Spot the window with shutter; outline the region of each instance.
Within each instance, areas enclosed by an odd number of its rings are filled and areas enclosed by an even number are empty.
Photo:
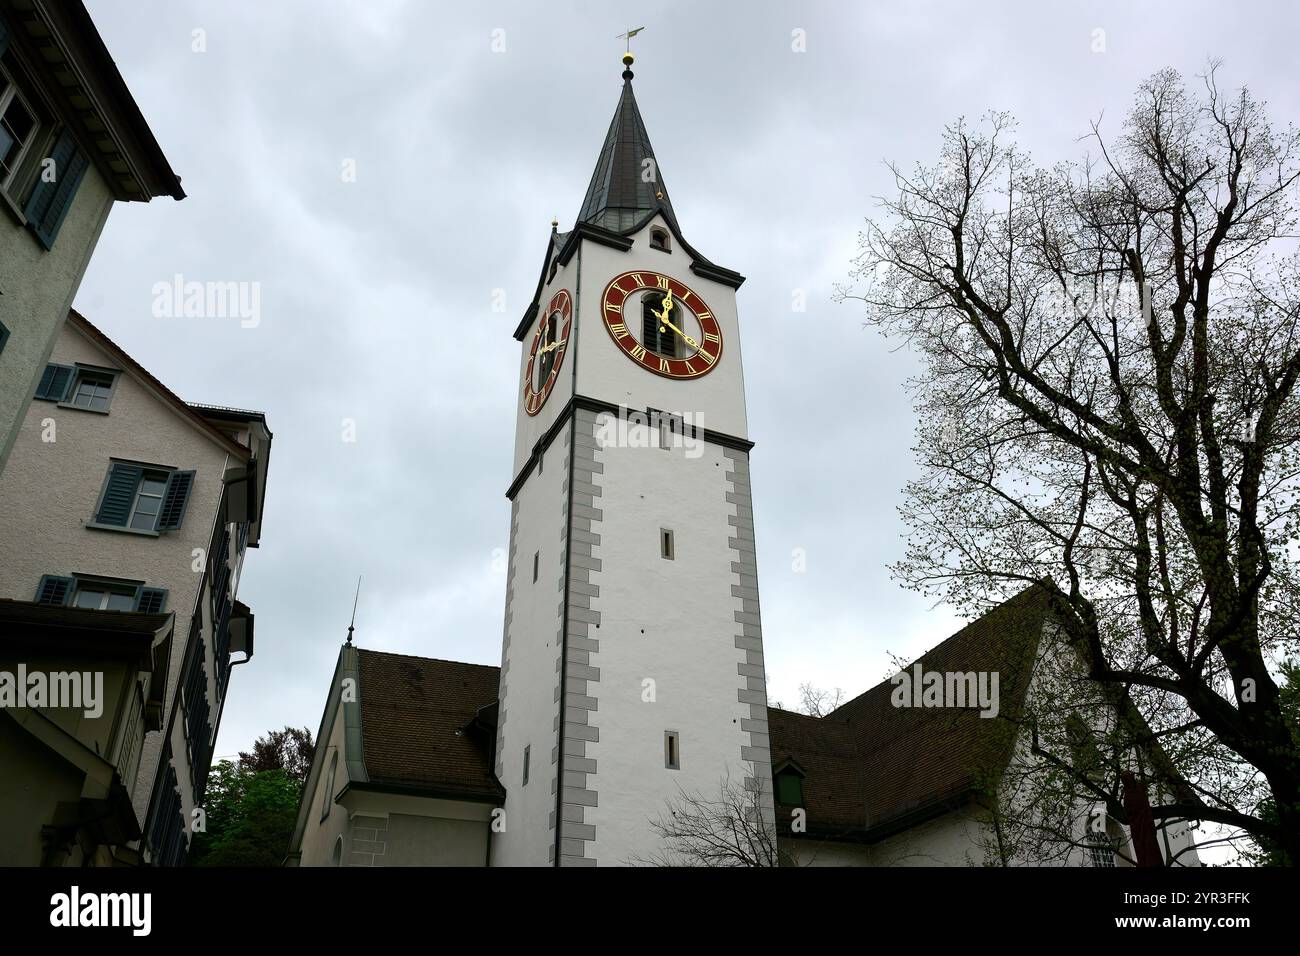
[[[74,587],[74,579],[69,576],[44,575],[40,580],[36,596],[36,603],[46,605],[63,606],[67,604]]]
[[[69,365],[55,364],[48,364],[43,372],[34,399],[61,402],[65,399],[74,376],[75,368]]]
[[[117,375],[112,371],[82,368],[78,367],[63,402],[71,407],[92,411],[107,412],[109,407]]]
[[[64,128],[49,155],[53,172],[52,181],[48,181],[45,175],[39,177],[24,211],[29,225],[38,239],[47,250],[52,247],[88,166],[88,160],[78,146],[70,129]]]
[[[115,527],[150,533],[181,528],[193,484],[194,472],[150,467],[127,462],[112,462],[94,518],[94,525],[100,527]]]

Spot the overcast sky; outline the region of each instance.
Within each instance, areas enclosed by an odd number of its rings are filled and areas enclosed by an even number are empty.
[[[883,162],[934,162],[945,122],[1006,108],[1020,119],[1019,139],[1041,164],[1080,156],[1090,118],[1115,131],[1140,81],[1164,65],[1195,75],[1211,55],[1224,59],[1221,83],[1252,86],[1280,124],[1300,117],[1293,53],[1300,15],[1292,6],[1209,3],[822,3],[489,3],[88,0],[96,23],[189,197],[114,208],[76,306],[186,400],[264,410],[275,435],[261,549],[250,553],[239,595],[257,614],[256,657],[235,671],[216,752],[228,756],[285,723],[316,730],[359,573],[364,575],[356,635],[364,647],[434,657],[499,664],[505,582],[492,554],[507,547],[518,347],[511,334],[533,292],[551,217],[571,228],[620,92],[620,31],[646,26],[634,43],[637,98],[686,238],[707,257],[750,277],[739,291],[769,694],[790,707],[803,680],[857,694],[889,674],[889,652],[912,658],[961,626],[952,611],[898,587],[886,567],[902,555],[901,487],[912,473],[913,412],[903,382],[916,368],[910,355],[863,327],[856,308],[831,303],[832,283],[846,279],[862,221],[892,184]],[[260,283],[260,321],[153,318],[152,287],[179,273],[187,280]],[[343,419],[356,420],[356,442],[342,441]],[[806,550],[806,572],[792,571],[793,549]],[[342,181],[345,162],[355,162],[356,182]],[[790,308],[802,289],[807,311]]]

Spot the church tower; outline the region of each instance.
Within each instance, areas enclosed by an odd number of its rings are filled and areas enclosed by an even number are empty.
[[[759,812],[772,825],[772,786],[744,391],[736,294],[744,277],[709,261],[685,241],[633,93],[632,54],[625,55],[621,95],[574,228],[562,233],[553,222],[535,294],[514,334],[521,347],[506,606],[499,698],[495,772],[507,791],[503,829],[492,834],[491,865],[609,866],[647,861],[665,849],[653,825],[684,792],[717,801],[723,787],[758,789]]]

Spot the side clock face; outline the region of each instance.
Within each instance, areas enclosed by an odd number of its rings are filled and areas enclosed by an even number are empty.
[[[603,290],[602,309],[604,324],[617,346],[633,361],[653,373],[675,379],[689,379],[701,377],[713,369],[721,358],[723,345],[721,329],[710,308],[694,291],[678,280],[649,271],[636,271],[620,274]]]
[[[566,289],[555,294],[539,319],[531,344],[523,382],[523,404],[528,416],[536,416],[543,406],[557,381],[567,348],[572,322],[572,298]]]

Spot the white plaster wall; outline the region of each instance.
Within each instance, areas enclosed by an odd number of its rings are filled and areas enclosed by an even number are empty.
[[[551,816],[556,807],[554,751],[558,741],[556,722],[560,706],[554,694],[560,682],[556,664],[560,656],[559,637],[562,624],[562,555],[565,543],[565,501],[570,425],[563,428],[546,451],[541,472],[534,470],[517,495],[517,525],[512,536],[513,566],[513,597],[506,611],[510,614],[509,643],[504,654],[499,713],[504,715],[498,756],[502,784],[506,788],[505,831],[494,834],[492,844],[493,866],[547,865],[553,840]],[[522,786],[524,746],[531,746],[529,784]],[[533,554],[540,556],[537,582],[532,581]]]
[[[784,837],[779,840],[780,851],[794,866],[815,867],[871,866],[880,867],[945,866],[981,866],[985,863],[981,841],[985,828],[981,812],[973,805],[965,805],[873,844],[864,844]]]
[[[342,806],[334,805],[328,816],[322,819],[322,810],[331,759],[337,753],[338,759],[333,788],[335,794],[342,790],[349,780],[344,748],[345,721],[343,707],[339,706],[335,711],[334,720],[323,736],[325,744],[317,743],[320,770],[315,785],[305,797],[307,814],[301,842],[300,866],[309,867],[332,866],[333,848],[338,837],[344,837],[343,860],[347,862],[350,849],[347,838],[349,811]],[[340,688],[330,687],[330,697],[337,697]]]
[[[228,463],[226,451],[127,373],[118,377],[108,415],[67,408],[45,401],[31,401],[0,483],[0,585],[0,597],[33,601],[41,575],[81,573],[136,580],[168,589],[167,609],[177,615],[165,701],[170,705],[203,575],[193,570],[193,549],[207,549]],[[182,529],[156,537],[89,529],[112,457],[195,470],[195,482]],[[65,321],[49,360],[54,362],[117,367],[108,355]],[[145,740],[134,795],[137,813],[143,818],[161,749],[162,733],[152,732]],[[56,441],[42,441],[44,419],[53,419]],[[182,766],[177,767],[183,791],[189,790]]]
[[[113,203],[109,187],[93,164],[86,172],[51,250],[46,250],[0,198],[0,294],[0,320],[12,333],[0,355],[0,472],[3,468],[49,355],[73,301]]]
[[[595,856],[599,865],[618,865],[646,858],[663,847],[648,822],[665,813],[680,789],[716,799],[726,776],[741,786],[749,768],[740,762],[741,747],[749,742],[739,723],[751,713],[736,697],[744,682],[737,669],[745,654],[734,645],[739,628],[733,617],[729,508],[726,498],[728,461],[718,446],[705,446],[701,458],[687,459],[684,449],[610,447],[598,453],[603,464],[600,533],[602,570],[591,576],[600,589],[601,624],[592,634],[599,640],[599,708],[591,717],[600,730],[600,740],[587,748],[599,767],[591,782],[600,797],[587,819],[596,826]],[[664,732],[672,730],[680,732],[680,770],[664,767]],[[674,531],[675,560],[661,558],[660,528]],[[655,701],[642,700],[645,680],[654,680]],[[651,377],[616,355],[641,377]]]
[[[733,437],[748,437],[739,329],[735,290],[690,272],[691,259],[675,244],[671,254],[649,248],[650,228],[664,225],[661,217],[656,217],[634,236],[634,246],[625,252],[584,240],[580,255],[582,259],[577,332],[578,345],[577,384],[579,394],[642,411],[649,408],[703,416],[702,426]],[[708,305],[722,329],[723,349],[718,363],[705,376],[689,380],[675,380],[656,375],[637,366],[612,340],[601,317],[602,295],[609,281],[621,273],[635,269],[654,271],[681,281],[695,291]]]

